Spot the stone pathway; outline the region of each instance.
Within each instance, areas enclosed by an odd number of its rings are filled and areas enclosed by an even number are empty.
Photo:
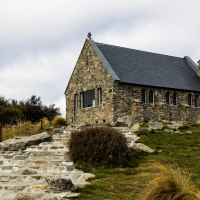
[[[83,187],[89,183],[85,180],[95,176],[81,171],[74,168],[73,162],[69,160],[69,151],[67,143],[70,137],[70,131],[65,131],[64,131],[53,134],[53,142],[44,142],[37,145],[27,147],[25,150],[13,151],[0,151],[0,200],[11,200],[24,199],[28,199],[28,196],[32,197],[31,199],[44,199],[48,200],[50,199],[54,200],[58,199],[62,199],[62,197],[67,197],[76,196],[79,194],[69,191],[54,193],[49,191],[48,184],[46,179],[51,180],[57,180],[70,179],[76,187]]]

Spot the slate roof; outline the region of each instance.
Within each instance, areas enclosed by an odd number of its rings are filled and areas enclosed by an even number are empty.
[[[197,74],[197,65],[188,57],[182,58],[159,54],[153,53],[137,50],[116,46],[105,44],[99,43],[89,40],[92,45],[94,49],[105,65],[108,69],[114,79],[125,83],[141,85],[160,87],[168,88],[185,90],[194,91],[200,91],[200,78]]]

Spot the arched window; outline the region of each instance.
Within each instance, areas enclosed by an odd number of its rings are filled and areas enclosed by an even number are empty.
[[[166,94],[166,104],[169,105],[170,105],[170,93],[168,91]]]
[[[173,105],[177,105],[177,93],[173,93],[173,97],[172,95],[173,101]]]
[[[199,107],[199,96],[197,95],[195,95],[195,107]]]
[[[141,93],[142,97],[141,101],[142,99],[142,103],[146,103],[146,90],[144,89],[142,89]]]
[[[149,90],[149,103],[154,104],[154,94],[153,90]]]
[[[192,106],[192,95],[190,93],[188,96],[188,105],[191,106]]]

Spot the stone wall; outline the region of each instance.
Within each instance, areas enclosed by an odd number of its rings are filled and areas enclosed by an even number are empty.
[[[119,84],[115,84],[114,91],[115,91],[114,96],[114,102],[115,108],[114,106],[115,114],[114,119],[116,122],[118,118],[126,116],[132,116],[134,122],[153,121],[165,120],[174,121],[183,121],[191,123],[195,123],[200,115],[200,109],[195,107],[194,108],[195,103],[193,98],[192,107],[188,106],[188,94],[192,94],[193,97],[196,95],[200,95],[200,93],[184,91],[178,90],[157,88],[151,87],[135,86],[121,83]],[[149,90],[154,90],[154,104],[150,104],[148,101],[149,97]],[[141,96],[141,92],[142,88],[146,90],[146,103],[142,103]],[[172,95],[175,91],[177,94],[177,105],[172,105]],[[169,105],[166,104],[166,92],[170,93],[171,104]]]
[[[103,65],[102,63],[87,40],[86,40],[72,75],[66,91],[66,108],[67,118],[69,122],[85,122],[90,124],[97,123],[107,123],[112,125],[114,116],[113,111],[113,88],[114,80]],[[90,90],[95,89],[95,106],[93,107],[81,108],[81,93]],[[98,106],[98,88],[102,88],[102,104]],[[74,101],[74,95],[76,94],[78,98],[78,108],[79,109],[75,110]]]

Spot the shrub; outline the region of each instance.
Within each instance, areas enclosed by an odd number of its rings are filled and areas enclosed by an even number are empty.
[[[57,115],[53,120],[52,123],[53,125],[66,126],[67,124],[66,118],[65,120],[62,116]]]
[[[72,132],[71,137],[69,141],[70,155],[72,160],[75,161],[89,162],[98,163],[104,165],[104,164],[109,165],[115,165],[122,164],[128,159],[129,155],[129,150],[127,146],[127,142],[125,137],[117,130],[113,128],[105,127],[87,127],[80,130],[81,131],[76,131]]]
[[[200,198],[199,192],[196,188],[191,182],[190,180],[190,176],[186,173],[182,173],[179,168],[176,168],[172,166],[167,166],[160,164],[156,164],[155,166],[157,170],[158,169],[159,173],[158,173],[156,178],[148,185],[146,195],[140,200],[199,200]]]

